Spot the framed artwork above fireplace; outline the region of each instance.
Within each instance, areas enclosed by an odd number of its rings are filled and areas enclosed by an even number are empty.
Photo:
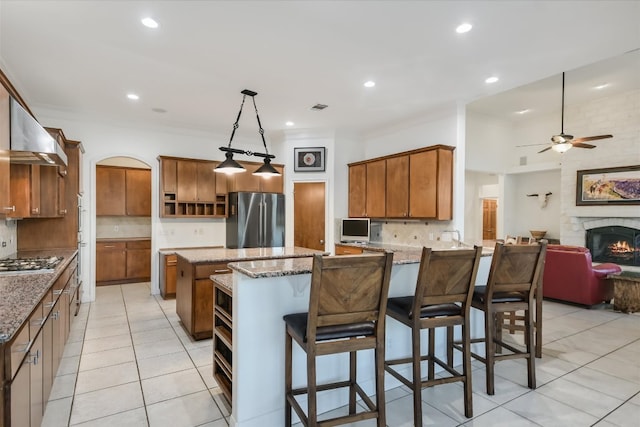
[[[582,170],[577,171],[576,196],[576,206],[599,205],[640,205],[640,165],[600,169]]]

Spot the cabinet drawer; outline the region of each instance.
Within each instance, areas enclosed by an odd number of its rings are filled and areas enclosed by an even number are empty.
[[[168,266],[173,266],[177,265],[177,255],[173,254],[169,255],[166,255],[165,258],[165,265]]]
[[[129,249],[150,249],[151,247],[151,241],[149,240],[144,240],[142,241],[130,241],[126,242],[126,248]]]
[[[126,248],[126,242],[119,241],[117,242],[96,242],[96,250],[101,251],[125,250]]]
[[[43,314],[43,303],[41,302],[36,308],[30,317],[29,321],[30,337],[36,337],[41,328],[44,323],[45,317]]]
[[[335,245],[335,255],[359,254],[363,254],[363,250],[364,249],[355,247],[339,245]]]
[[[30,328],[25,324],[20,331],[16,336],[9,348],[10,349],[11,369],[10,378],[13,378],[17,372],[26,354],[30,347],[31,343],[29,339]]]
[[[195,278],[200,279],[209,278],[209,276],[216,274],[227,274],[233,271],[228,267],[226,261],[221,263],[209,264],[205,264],[195,265]]]

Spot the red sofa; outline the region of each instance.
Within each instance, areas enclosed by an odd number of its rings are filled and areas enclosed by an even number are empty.
[[[621,272],[620,266],[612,263],[593,265],[590,250],[584,247],[561,245],[548,245],[543,278],[543,297],[589,306],[601,303],[605,301],[609,302],[613,297],[613,285],[606,280],[607,275]]]

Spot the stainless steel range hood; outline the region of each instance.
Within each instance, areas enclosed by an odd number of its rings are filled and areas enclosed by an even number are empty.
[[[11,96],[10,101],[10,163],[33,164],[37,164],[51,166],[67,166],[67,157],[64,151],[53,137],[15,100]]]

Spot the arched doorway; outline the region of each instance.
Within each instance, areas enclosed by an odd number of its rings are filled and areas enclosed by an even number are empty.
[[[151,217],[151,167],[147,164],[131,157],[110,157],[96,163],[96,200],[95,221],[96,226],[95,257],[96,262],[95,279],[96,286],[133,283],[150,281],[151,273],[152,222]]]

